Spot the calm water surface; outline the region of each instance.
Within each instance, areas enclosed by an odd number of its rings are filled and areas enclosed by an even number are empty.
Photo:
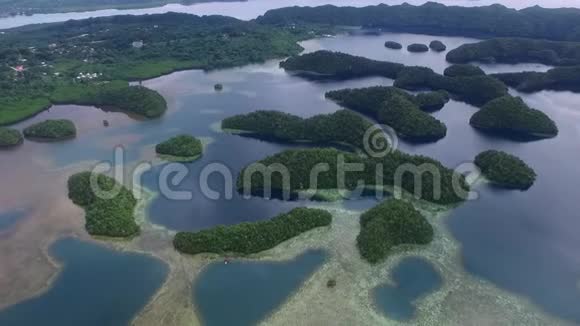
[[[375,301],[377,305],[389,318],[401,321],[409,320],[413,318],[415,311],[414,301],[438,289],[442,282],[441,277],[429,262],[423,258],[413,257],[403,259],[392,272],[392,276],[395,286],[385,285],[379,287],[374,290]]]
[[[305,253],[292,260],[283,262],[249,261],[235,260],[228,263],[217,262],[207,266],[195,282],[193,293],[195,303],[204,325],[254,325],[266,317],[268,313],[283,303],[289,295],[305,281],[324,261],[327,255],[323,250],[313,250]]]
[[[62,264],[63,269],[52,287],[39,297],[28,300],[0,312],[0,324],[5,326],[14,325],[93,325],[97,326],[129,324],[135,314],[141,310],[162,284],[169,270],[168,266],[158,259],[144,255],[120,253],[97,245],[70,238],[57,241],[51,248],[51,254]]]

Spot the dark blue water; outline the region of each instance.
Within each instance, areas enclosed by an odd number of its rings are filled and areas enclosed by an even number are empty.
[[[413,301],[438,289],[441,285],[441,277],[429,262],[422,258],[414,257],[410,257],[402,260],[395,268],[392,276],[396,286],[384,285],[376,288],[373,293],[377,307],[385,313],[388,317],[399,321],[403,321],[412,319],[415,313],[415,307]]]
[[[195,305],[200,314],[203,324],[208,326],[217,325],[255,325],[277,307],[281,305],[288,297],[293,292],[323,263],[327,256],[323,250],[311,250],[290,261],[282,262],[249,261],[235,260],[228,263],[217,262],[207,266],[195,281],[193,293]]]
[[[4,230],[8,229],[17,223],[19,219],[20,219],[26,215],[26,210],[16,209],[17,210],[12,210],[0,213],[0,231],[4,231]]]
[[[66,238],[55,243],[51,249],[51,254],[64,266],[50,290],[38,297],[25,301],[0,312],[0,325],[7,326],[36,325],[69,325],[73,326],[86,325],[104,326],[109,325],[128,325],[136,313],[140,311],[165,280],[169,270],[167,265],[161,261],[146,255],[121,253],[90,243],[71,238]]]

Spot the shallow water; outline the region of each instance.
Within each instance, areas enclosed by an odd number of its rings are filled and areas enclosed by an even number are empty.
[[[7,325],[91,325],[99,326],[128,324],[132,319],[134,314],[141,310],[162,284],[169,270],[167,265],[161,261],[147,255],[121,253],[90,243],[71,238],[58,240],[51,248],[51,253],[63,267],[53,286],[39,297],[28,300],[0,312],[0,325]]]
[[[293,6],[317,6],[331,4],[338,6],[350,6],[359,7],[384,3],[391,5],[400,4],[405,2],[416,5],[424,4],[426,0],[297,0],[252,0],[245,2],[214,2],[186,5],[172,4],[155,8],[118,10],[114,9],[80,12],[45,14],[40,14],[29,16],[20,16],[0,18],[0,29],[10,28],[24,25],[65,21],[72,19],[83,19],[93,17],[98,17],[118,15],[139,15],[172,12],[180,12],[201,15],[223,15],[230,16],[245,20],[253,19],[271,9]],[[580,7],[580,1],[575,0],[450,0],[436,1],[447,5],[470,6],[483,6],[496,3],[500,3],[508,7],[520,9],[536,5],[548,8],[569,7]]]
[[[392,273],[392,278],[395,283],[393,286],[389,285],[384,285],[379,287],[374,290],[375,301],[378,307],[390,318],[400,321],[404,321],[412,319],[415,313],[414,301],[429,293],[438,289],[442,282],[441,277],[429,262],[424,259],[416,257],[410,257],[402,260],[395,268]]]
[[[232,260],[227,263],[221,262],[213,263],[206,267],[195,282],[193,293],[195,304],[201,315],[201,319],[204,325],[254,325],[266,317],[268,313],[283,303],[287,297],[307,279],[324,261],[327,255],[323,250],[311,250],[289,261],[279,262]]]

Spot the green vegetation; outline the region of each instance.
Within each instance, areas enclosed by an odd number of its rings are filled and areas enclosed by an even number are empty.
[[[358,8],[354,7],[338,7],[330,5],[315,7],[292,7],[270,10],[256,20],[261,24],[284,25],[305,23],[318,24],[359,26],[392,31],[397,31],[436,35],[450,35],[484,37],[519,37],[568,41],[580,41],[580,34],[578,30],[578,21],[580,21],[580,11],[572,8],[546,9],[536,6],[520,10],[516,10],[497,4],[489,6],[477,6],[471,7],[449,6],[433,2],[428,2],[420,6],[413,6],[406,3],[401,5],[387,5],[383,4]]]
[[[373,60],[362,57],[350,55],[338,52],[324,51],[318,51],[287,59],[279,65],[285,69],[303,77],[315,79],[346,79],[370,76],[380,76],[395,79],[395,87],[410,89],[421,89],[444,90],[455,95],[461,100],[474,105],[482,105],[493,99],[507,94],[507,87],[499,80],[488,75],[476,76],[449,77],[435,73],[432,69],[424,67],[406,67],[401,64]]]
[[[290,58],[285,61],[280,63],[280,67],[286,70],[307,78],[318,79],[323,79],[327,78],[334,79],[346,79],[373,76],[380,76],[395,79],[400,70],[404,68],[402,64],[372,60],[364,57],[350,55],[344,53],[322,50]]]
[[[392,127],[401,138],[413,141],[435,141],[445,137],[447,130],[446,126],[440,121],[420,110],[414,102],[407,99],[403,96],[395,95],[388,100],[383,104],[383,108],[378,111],[378,121],[386,124]]]
[[[402,45],[400,43],[392,41],[386,41],[384,45],[386,48],[398,50],[402,49]]]
[[[206,70],[236,66],[297,54],[301,49],[297,41],[317,35],[311,27],[277,28],[220,16],[208,16],[200,17],[186,14],[169,13],[157,15],[105,17],[59,23],[24,26],[5,32],[0,39],[0,124],[10,124],[24,119],[48,107],[53,103],[84,103],[94,105],[111,106],[148,117],[158,117],[166,105],[158,94],[143,88],[131,88],[125,82],[151,78],[183,69],[202,69]],[[24,70],[20,72],[13,70],[22,65]],[[105,85],[106,81],[115,86]]]
[[[534,62],[556,66],[561,66],[580,65],[580,43],[568,42],[563,42],[517,38],[501,38],[486,40],[471,44],[465,44],[451,51],[447,55],[447,61],[454,63],[466,63],[476,61],[490,63],[509,63]]]
[[[446,128],[443,123],[422,111],[420,109],[427,109],[429,105],[425,100],[426,95],[419,97],[415,97],[400,89],[392,87],[378,87],[373,87],[358,89],[348,89],[333,91],[326,93],[326,97],[349,109],[354,110],[367,115],[375,119],[379,122],[391,126],[397,133],[401,137],[411,141],[424,142],[436,141],[446,135]]]
[[[275,247],[281,243],[308,231],[316,228],[330,225],[332,221],[332,215],[325,210],[305,208],[297,208],[285,214],[281,214],[267,221],[243,223],[230,226],[219,226],[215,228],[194,233],[188,232],[180,232],[176,234],[173,243],[175,248],[180,252],[194,255],[200,253],[215,253],[219,254],[234,253],[245,255],[261,252]]]
[[[184,161],[192,161],[196,159],[201,155],[203,150],[203,146],[200,140],[192,136],[188,135],[178,135],[167,140],[155,146],[156,153],[170,158],[175,158],[175,160]]]
[[[450,77],[457,77],[478,76],[482,76],[486,75],[484,71],[479,67],[471,64],[454,64],[445,69],[444,75]]]
[[[28,15],[40,13],[58,13],[67,12],[90,11],[109,9],[130,9],[143,8],[160,7],[168,4],[177,3],[185,4],[184,5],[201,2],[208,2],[205,0],[109,0],[105,1],[101,0],[61,0],[57,1],[47,0],[0,0],[0,16],[9,16],[20,14],[24,14]],[[226,0],[216,0],[219,1],[228,1]]]
[[[393,199],[387,200],[363,214],[360,219],[361,229],[357,239],[357,246],[362,257],[370,263],[377,263],[385,259],[394,248],[401,245],[425,245],[432,241],[434,233],[432,226],[411,204],[400,200]]]
[[[69,120],[63,119],[57,120],[47,120],[32,125],[24,129],[23,133],[26,138],[36,139],[51,140],[60,140],[72,138],[76,137],[76,128],[73,122]]]
[[[522,92],[532,92],[544,90],[565,90],[577,92],[580,92],[580,66],[573,66],[571,67],[559,67],[551,69],[544,73],[542,72],[529,72],[505,73],[495,74],[494,76],[502,81],[509,86],[514,88]]]
[[[137,202],[133,195],[127,188],[120,184],[114,179],[102,174],[91,174],[91,172],[83,172],[71,176],[68,181],[68,196],[75,204],[84,208],[86,221],[85,227],[88,233],[95,236],[122,237],[129,237],[139,233],[139,228],[134,219],[134,209]],[[94,192],[95,190],[104,191],[103,195]],[[93,184],[90,183],[93,178]],[[115,195],[109,198],[111,194]]]
[[[431,49],[434,51],[438,52],[442,52],[446,50],[447,48],[445,44],[438,40],[433,40],[435,41],[430,42],[429,47]]]
[[[416,44],[412,44],[408,45],[407,49],[409,52],[413,52],[417,53],[422,52],[427,52],[429,51],[429,47],[427,45],[423,44],[419,44],[415,43]]]
[[[265,188],[266,180],[271,181],[271,195],[282,195],[284,199],[303,193],[317,194],[328,190],[351,191],[360,187],[359,181],[364,182],[365,187],[375,189],[383,186],[400,188],[420,199],[442,205],[453,205],[463,201],[460,191],[468,189],[463,177],[452,170],[445,167],[439,162],[423,156],[415,156],[396,151],[387,154],[380,158],[368,158],[352,153],[341,151],[331,148],[288,150],[259,161],[257,165],[250,165],[242,170],[238,178],[238,191],[261,196],[266,194]],[[350,163],[357,163],[365,168],[361,171],[345,171],[343,167],[339,167],[339,162]],[[288,171],[289,180],[285,183],[279,169],[282,164]],[[254,171],[261,163],[265,166],[261,173]],[[311,171],[318,171],[317,179],[311,180]],[[328,170],[319,171],[320,164],[327,164]],[[454,189],[453,184],[454,178],[461,188]],[[437,173],[440,177],[435,177],[429,172]],[[417,194],[415,187],[417,181]]]
[[[78,84],[59,87],[54,91],[51,97],[51,101],[56,104],[66,104],[91,105],[103,108],[119,110],[127,113],[149,118],[156,118],[162,115],[166,111],[167,105],[165,99],[157,92],[141,86],[129,86],[127,82],[119,81],[99,84]]]
[[[406,67],[399,73],[398,77],[395,81],[394,86],[407,89],[423,89],[444,90],[455,95],[461,100],[477,106],[483,105],[493,99],[503,96],[507,94],[507,88],[502,82],[497,79],[487,75],[477,76],[471,76],[449,77],[437,74],[429,68],[421,67]]]
[[[0,149],[2,148],[13,147],[19,145],[23,142],[23,137],[19,130],[8,128],[4,128],[0,127]]]
[[[492,150],[488,150],[477,155],[474,162],[481,170],[485,177],[497,185],[504,188],[526,190],[532,186],[536,178],[536,174],[533,169],[529,167],[526,163],[517,157],[504,152]]]
[[[558,130],[554,122],[545,114],[538,110],[528,107],[520,97],[513,97],[508,95],[489,102],[471,117],[470,124],[474,127],[483,131],[494,133],[514,138],[522,138],[527,139],[554,137],[558,134]]]
[[[243,115],[237,115],[223,120],[221,128],[240,131],[247,135],[263,139],[290,142],[308,141],[321,144],[328,143],[346,144],[360,150],[364,149],[364,135],[373,125],[372,123],[360,115],[347,110],[340,110],[331,114],[322,114],[306,119],[286,113],[275,111],[258,111]]]
[[[421,110],[429,112],[437,111],[443,108],[447,102],[449,102],[450,98],[449,94],[445,91],[435,91],[429,92],[421,93],[415,96],[415,103],[419,106]]]

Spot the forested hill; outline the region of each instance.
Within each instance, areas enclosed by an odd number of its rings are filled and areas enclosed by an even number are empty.
[[[447,6],[437,3],[429,2],[420,6],[415,6],[407,4],[390,6],[384,4],[359,8],[349,7],[338,7],[330,5],[315,7],[293,7],[271,10],[256,20],[261,23],[272,24],[314,23],[320,24],[348,25],[389,29],[389,30],[437,34],[488,37],[488,36],[541,38],[555,40],[580,41],[580,9],[545,9],[537,6],[519,10],[511,9],[498,4],[482,7],[469,7]]]

